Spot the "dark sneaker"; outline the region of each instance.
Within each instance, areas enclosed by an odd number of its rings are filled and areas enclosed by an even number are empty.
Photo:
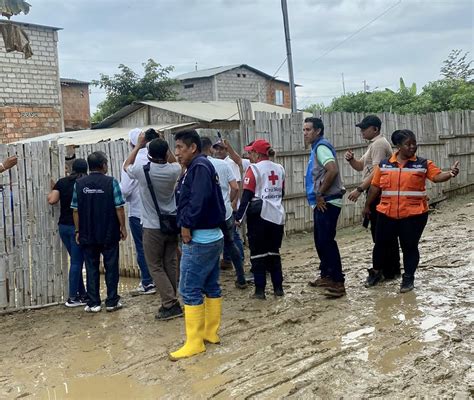
[[[368,276],[364,285],[367,288],[371,287],[376,285],[384,280],[384,275],[383,277],[382,271],[376,271],[372,268],[367,270],[368,272]]]
[[[266,299],[265,290],[262,288],[257,288],[256,287],[255,292],[251,297],[252,298],[261,300],[265,300]]]
[[[116,305],[112,306],[107,306],[106,309],[107,312],[112,312],[122,309],[123,307],[122,303],[118,302]]]
[[[410,278],[405,276],[403,276],[400,288],[400,293],[406,293],[412,291],[414,288],[414,278]]]
[[[328,286],[332,284],[332,280],[328,278],[324,277],[320,277],[316,279],[316,280],[307,282],[309,283],[307,284],[312,287],[318,287],[323,288]]]
[[[279,297],[284,296],[284,291],[282,287],[278,287],[280,288],[275,288],[274,291],[274,296],[275,296]]]
[[[68,298],[65,304],[66,307],[71,308],[77,307],[84,306],[87,304],[87,301],[85,301],[79,298],[74,299]]]
[[[238,281],[235,282],[235,287],[239,289],[246,289],[248,286],[247,282],[245,280],[243,283]]]
[[[160,321],[173,319],[179,317],[183,316],[183,312],[182,308],[179,303],[176,303],[176,304],[169,308],[160,307],[156,316],[155,317],[156,320],[160,320]]]
[[[151,295],[156,293],[157,292],[156,287],[154,284],[151,284],[144,286],[140,283],[138,288],[134,290],[133,289],[130,293],[131,296],[146,295]]]
[[[231,261],[229,261],[222,259],[220,263],[220,267],[222,270],[226,270],[233,269],[233,266]]]
[[[325,287],[324,294],[324,295],[328,297],[335,298],[343,297],[346,293],[344,282],[334,282],[329,285],[329,286]]]

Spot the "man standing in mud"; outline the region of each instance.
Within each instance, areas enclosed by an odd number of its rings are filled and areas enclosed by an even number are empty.
[[[311,153],[306,173],[305,182],[307,199],[313,210],[314,224],[314,240],[317,252],[320,259],[320,276],[314,281],[309,282],[310,286],[317,287],[324,289],[324,294],[329,297],[341,297],[345,295],[344,277],[339,249],[335,239],[337,222],[342,206],[342,198],[345,190],[342,184],[336,157],[336,151],[330,142],[324,138],[324,124],[320,118],[310,117],[304,120],[304,135],[305,143],[311,144]]]
[[[355,125],[360,129],[361,136],[370,143],[367,150],[360,159],[356,159],[352,151],[348,150],[345,154],[345,159],[353,169],[363,172],[362,183],[348,195],[349,200],[356,202],[362,193],[368,192],[374,173],[374,169],[382,160],[390,158],[392,154],[392,148],[389,141],[380,133],[382,122],[376,115],[367,115],[361,122]],[[386,247],[390,254],[386,259],[390,261],[390,265],[378,266],[375,268],[368,269],[368,275],[365,286],[370,287],[375,285],[383,279],[392,279],[400,274],[400,260],[399,256],[398,243],[395,241],[390,248]],[[380,196],[371,204],[370,223],[370,228],[374,244],[377,220],[376,206],[380,203]]]
[[[83,249],[87,275],[87,288],[88,298],[87,305],[84,310],[90,313],[96,313],[101,311],[100,285],[100,276],[99,269],[102,254],[105,271],[105,279],[107,288],[106,311],[110,312],[123,308],[118,293],[119,271],[119,241],[126,239],[127,235],[125,221],[124,202],[118,181],[114,178],[106,175],[108,168],[108,161],[106,155],[100,150],[89,155],[87,159],[90,174],[77,180],[74,189],[71,205],[75,227],[76,241]]]
[[[177,220],[183,242],[180,273],[179,290],[185,305],[185,320],[186,342],[180,349],[170,354],[170,359],[174,361],[183,358],[190,357],[206,350],[204,342],[213,343],[220,343],[218,332],[221,319],[221,290],[219,282],[219,259],[223,249],[223,234],[220,228],[225,222],[226,211],[217,173],[213,165],[201,151],[202,147],[201,139],[195,130],[179,132],[175,136],[175,153],[179,163],[187,169],[179,181],[176,191],[177,197]]]

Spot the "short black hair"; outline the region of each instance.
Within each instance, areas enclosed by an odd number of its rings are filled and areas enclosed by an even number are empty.
[[[412,130],[404,129],[402,130],[397,130],[392,133],[391,138],[392,143],[396,146],[400,145],[407,139],[412,139],[416,141],[416,137]]]
[[[323,136],[324,134],[324,126],[323,122],[320,118],[314,117],[308,117],[303,121],[306,123],[312,123],[313,127],[313,129],[321,129],[320,136]]]
[[[202,137],[200,138],[201,142],[202,151],[205,152],[212,148],[213,144],[210,138],[208,137]]]
[[[156,138],[151,141],[148,146],[148,155],[154,159],[162,160],[166,160],[169,147],[168,143],[164,140],[160,138]]]
[[[151,128],[148,128],[144,133],[145,139],[147,143],[152,141],[153,140],[157,138],[159,138],[159,134],[157,133],[155,129]]]
[[[105,164],[109,163],[107,157],[105,153],[101,151],[97,151],[92,153],[87,157],[87,161],[89,168],[90,171],[94,171],[101,170]]]
[[[196,144],[197,149],[198,153],[201,153],[202,149],[201,139],[199,135],[196,130],[192,129],[194,130],[187,130],[179,132],[175,134],[175,141],[180,140],[188,146],[188,147],[192,145],[192,144]]]
[[[72,170],[74,173],[83,174],[87,174],[88,168],[88,164],[86,160],[81,158],[76,158],[78,159],[75,159],[72,165]]]

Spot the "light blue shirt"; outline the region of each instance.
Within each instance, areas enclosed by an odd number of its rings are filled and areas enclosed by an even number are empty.
[[[196,243],[202,244],[206,244],[214,242],[223,238],[223,234],[220,228],[214,228],[212,229],[197,229],[192,231],[192,241]]]

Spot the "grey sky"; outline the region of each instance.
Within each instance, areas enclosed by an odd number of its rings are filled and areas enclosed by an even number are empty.
[[[98,79],[100,73],[115,74],[118,64],[122,63],[141,73],[141,64],[151,57],[163,65],[175,65],[174,75],[193,71],[197,62],[199,69],[234,64],[245,63],[273,75],[286,56],[280,0],[144,0],[137,2],[125,0],[28,0],[33,5],[28,16],[13,17],[20,21],[60,27],[65,29],[59,32],[59,55],[61,76],[84,80]],[[474,0],[288,0],[294,64],[296,82],[304,86],[297,89],[298,108],[317,102],[329,103],[332,98],[342,94],[341,72],[344,72],[346,92],[362,90],[364,79],[371,88],[397,88],[400,76],[409,84],[416,82],[419,89],[427,82],[438,79],[441,64],[453,48],[460,48],[473,53]],[[105,97],[99,88],[91,87],[91,110]],[[330,50],[393,5],[391,10],[335,49]],[[286,63],[276,75],[281,79],[288,79]]]

